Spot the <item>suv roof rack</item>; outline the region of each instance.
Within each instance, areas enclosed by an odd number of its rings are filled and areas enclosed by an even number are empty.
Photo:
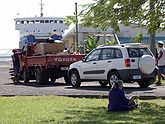
[[[144,46],[142,47],[147,47],[147,45],[146,44],[138,43],[124,43],[126,44],[121,44],[109,45],[103,44],[98,46],[97,48],[99,48],[109,46],[115,46],[128,47],[139,47]]]

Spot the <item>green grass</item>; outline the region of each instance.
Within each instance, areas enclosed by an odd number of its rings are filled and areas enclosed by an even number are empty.
[[[165,100],[158,99],[154,100],[139,100],[139,105],[138,109],[132,111],[122,112],[113,112],[107,113],[107,106],[108,102],[107,99],[85,98],[73,98],[69,97],[49,96],[18,96],[16,97],[0,97],[0,124],[112,124],[116,123],[121,124],[143,124],[141,123],[148,124],[165,124]]]
[[[164,85],[165,84],[165,80],[161,79],[161,83]],[[159,81],[158,80],[157,77],[155,82]]]
[[[162,84],[165,84],[165,80],[162,80]]]

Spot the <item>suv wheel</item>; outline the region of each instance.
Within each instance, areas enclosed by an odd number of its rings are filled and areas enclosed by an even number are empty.
[[[99,84],[102,86],[100,87],[104,87],[107,86],[108,82],[109,81],[99,81]]]
[[[154,83],[155,79],[149,79],[147,80],[139,81],[137,82],[140,87],[142,88],[146,88],[150,85]]]
[[[74,70],[70,72],[70,77],[69,77],[71,85],[74,87],[78,87],[82,84],[81,83],[80,77],[77,71],[75,70]]]
[[[108,77],[108,81],[110,86],[111,87],[113,83],[114,82],[118,80],[121,80],[119,73],[116,71],[114,71],[110,73]]]

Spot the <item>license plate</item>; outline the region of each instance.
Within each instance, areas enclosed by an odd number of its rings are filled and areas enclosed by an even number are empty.
[[[141,79],[141,75],[135,75],[134,74],[133,79]]]
[[[70,68],[66,67],[61,67],[61,70],[68,70]]]

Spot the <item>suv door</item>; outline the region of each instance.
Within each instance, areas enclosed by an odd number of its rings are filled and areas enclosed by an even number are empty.
[[[85,62],[83,62],[80,68],[80,71],[83,79],[96,79],[98,73],[99,75],[100,71],[98,70],[97,69],[97,62],[99,61],[99,57],[101,52],[101,49],[97,49],[93,51],[86,57],[86,58]]]
[[[116,70],[121,68],[122,66],[121,58],[123,58],[123,56],[121,50],[116,48],[103,48],[100,55],[99,60],[98,62],[97,60],[97,70],[101,70],[99,71],[103,73],[99,73],[97,76],[97,79],[101,79],[105,80],[107,79],[107,75],[109,71],[109,70],[113,69],[117,69]]]

